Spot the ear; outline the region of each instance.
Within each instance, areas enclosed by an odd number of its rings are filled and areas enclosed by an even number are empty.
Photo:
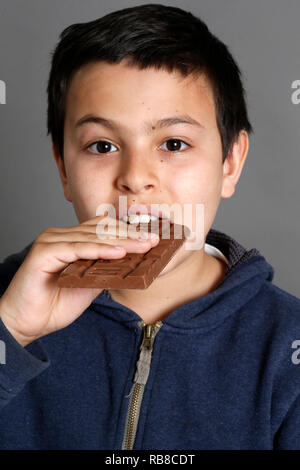
[[[235,187],[239,179],[248,153],[249,144],[249,140],[248,133],[244,130],[242,130],[237,138],[228,154],[226,159],[223,164],[223,182],[222,186],[221,197],[225,198],[229,198],[233,195],[235,191]]]
[[[63,187],[65,197],[69,202],[73,202],[71,197],[68,185],[68,180],[65,168],[65,165],[58,150],[57,146],[53,143],[52,142],[52,147],[54,156],[59,172],[60,177]]]

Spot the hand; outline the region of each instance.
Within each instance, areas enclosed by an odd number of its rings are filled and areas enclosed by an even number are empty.
[[[9,285],[0,300],[0,316],[5,326],[21,345],[25,346],[38,338],[65,327],[77,319],[104,289],[74,288],[58,288],[57,282],[60,272],[70,263],[80,259],[118,259],[123,257],[128,253],[142,253],[146,252],[159,242],[159,238],[138,241],[141,232],[127,230],[129,226],[121,220],[116,220],[116,230],[111,239],[111,234],[100,234],[96,227],[103,216],[97,216],[76,226],[64,228],[47,228],[37,237],[22,264],[15,274]],[[122,246],[121,250],[114,249],[114,245]],[[127,238],[117,238],[125,234]]]

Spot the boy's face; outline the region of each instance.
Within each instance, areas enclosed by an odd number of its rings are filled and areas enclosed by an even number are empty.
[[[109,203],[118,208],[119,196],[127,196],[128,206],[143,204],[173,204],[178,202],[183,209],[183,204],[204,204],[204,235],[206,236],[213,222],[221,197],[230,197],[234,191],[234,186],[239,176],[241,169],[222,163],[222,151],[221,138],[217,125],[214,101],[211,87],[204,75],[195,80],[190,77],[184,78],[178,73],[153,69],[141,70],[129,66],[124,62],[117,65],[104,62],[96,62],[83,67],[73,76],[67,96],[64,136],[64,166],[56,151],[55,156],[60,172],[66,199],[72,201],[79,223],[96,216],[98,204]],[[199,124],[180,123],[159,127],[156,121],[177,116],[193,119]],[[113,129],[98,123],[88,122],[78,126],[79,119],[92,116],[104,118],[115,124]]]

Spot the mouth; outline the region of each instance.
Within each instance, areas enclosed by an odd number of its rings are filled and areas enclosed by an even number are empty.
[[[149,205],[145,205],[141,206],[131,206],[121,212],[117,211],[116,218],[128,224],[150,223],[151,221],[164,220],[169,220],[169,217],[160,210],[154,208]]]
[[[120,219],[128,224],[132,224],[149,223],[152,221],[163,220],[168,220],[165,218],[159,217],[153,216],[155,215],[143,214],[133,214],[129,215],[125,215]]]

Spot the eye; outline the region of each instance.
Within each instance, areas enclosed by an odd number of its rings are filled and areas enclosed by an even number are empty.
[[[180,148],[182,143],[187,147],[190,147],[190,145],[180,139],[169,139],[165,141],[164,144],[167,144],[167,151],[175,152],[183,149]]]
[[[110,153],[112,153],[108,151],[110,150],[112,146],[116,148],[113,144],[108,141],[100,140],[91,144],[86,148],[87,150],[90,149],[92,153],[101,154]]]

